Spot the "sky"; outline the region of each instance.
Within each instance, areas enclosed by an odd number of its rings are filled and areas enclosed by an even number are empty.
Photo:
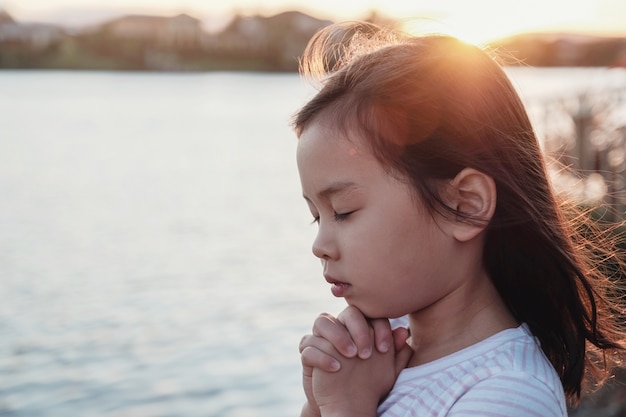
[[[405,21],[409,30],[434,31],[448,33],[470,42],[478,43],[521,32],[534,31],[548,32],[563,31],[626,36],[626,0],[407,0],[354,0],[350,1],[332,0],[168,0],[0,0],[0,9],[4,9],[19,21],[33,21],[57,23],[69,26],[78,26],[98,23],[107,19],[129,13],[164,15],[187,13],[206,22],[208,30],[217,27],[235,13],[250,15],[270,15],[289,10],[299,10],[314,16],[335,21],[352,20],[366,17],[373,9],[384,15]]]

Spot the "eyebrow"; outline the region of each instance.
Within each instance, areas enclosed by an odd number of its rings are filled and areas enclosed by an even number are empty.
[[[339,182],[334,182],[316,194],[318,197],[327,199],[336,194],[348,192],[353,191],[360,188],[356,183],[347,181],[337,181]],[[310,199],[304,194],[303,196],[305,200],[310,201]]]

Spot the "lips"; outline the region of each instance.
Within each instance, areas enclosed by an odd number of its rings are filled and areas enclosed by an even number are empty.
[[[348,283],[336,280],[331,277],[327,276],[325,276],[326,281],[330,284],[331,284],[331,290],[332,294],[336,297],[344,297],[347,291],[350,286],[350,284]]]

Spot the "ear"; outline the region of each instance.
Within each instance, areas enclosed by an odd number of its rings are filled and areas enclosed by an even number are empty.
[[[451,201],[449,201],[458,214],[457,218],[454,224],[453,236],[459,241],[467,241],[472,239],[482,232],[488,224],[493,216],[496,208],[497,194],[495,183],[492,177],[472,168],[465,168],[457,174],[451,183]],[[467,221],[468,218],[475,221]]]

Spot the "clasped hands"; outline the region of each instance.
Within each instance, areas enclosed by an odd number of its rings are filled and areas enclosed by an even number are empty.
[[[301,417],[374,417],[380,401],[388,394],[401,370],[405,368],[413,352],[406,342],[409,335],[408,330],[404,328],[391,329],[388,319],[368,319],[355,307],[349,306],[336,317],[328,314],[322,314],[315,320],[312,333],[303,337],[299,346],[303,369],[303,385],[307,401],[303,408]]]

